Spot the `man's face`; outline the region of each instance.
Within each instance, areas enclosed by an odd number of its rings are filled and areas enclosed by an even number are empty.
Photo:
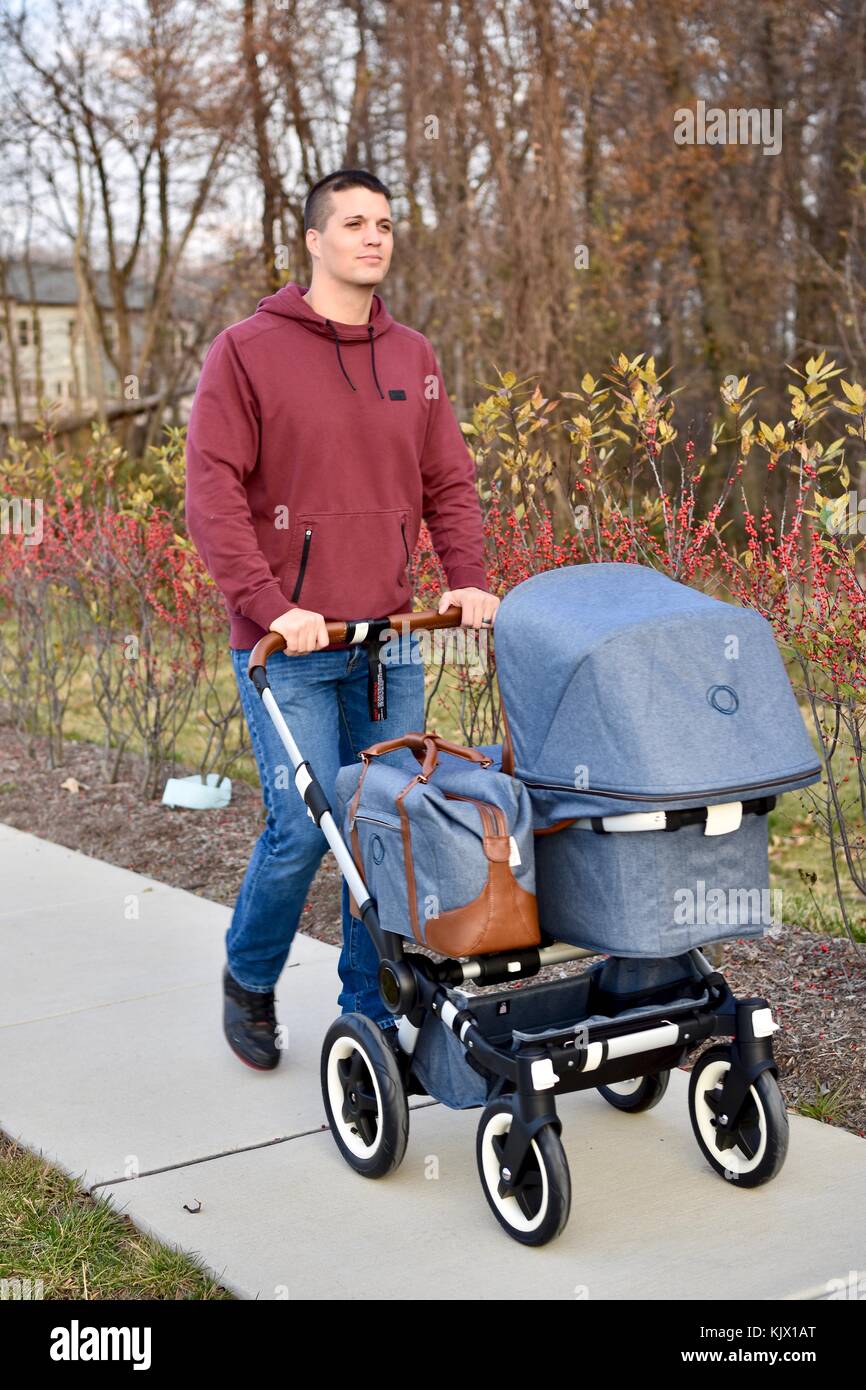
[[[335,280],[355,285],[377,285],[383,280],[389,269],[393,248],[393,234],[389,203],[385,196],[363,186],[329,193],[332,209],[323,232],[312,228],[307,234],[307,245],[313,255],[318,257],[321,269]]]

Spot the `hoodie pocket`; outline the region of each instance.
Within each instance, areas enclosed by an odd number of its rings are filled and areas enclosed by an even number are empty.
[[[376,618],[403,608],[412,597],[408,571],[411,556],[408,538],[412,512],[408,505],[381,510],[302,513],[296,515],[284,584],[292,602],[332,618]]]

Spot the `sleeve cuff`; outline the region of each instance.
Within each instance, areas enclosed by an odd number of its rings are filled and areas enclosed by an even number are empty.
[[[286,601],[278,584],[274,583],[259,592],[245,605],[244,616],[249,618],[265,630],[269,630],[272,623],[276,618],[298,605]]]
[[[449,588],[454,589],[466,587],[476,587],[486,592],[488,591],[488,581],[484,567],[479,565],[464,565],[448,573]]]

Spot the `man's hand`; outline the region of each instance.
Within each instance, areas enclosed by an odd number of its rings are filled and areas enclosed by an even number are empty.
[[[446,591],[439,600],[438,613],[443,614],[452,604],[462,608],[461,625],[478,628],[492,626],[495,619],[495,615],[501,600],[491,593],[472,587]]]
[[[326,647],[330,642],[323,614],[295,607],[271,622],[270,630],[278,632],[286,641],[286,652],[293,654],[300,654]]]

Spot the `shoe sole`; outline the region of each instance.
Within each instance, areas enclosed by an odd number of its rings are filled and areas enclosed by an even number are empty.
[[[252,1069],[260,1071],[267,1071],[274,1070],[280,1062],[279,1053],[274,1062],[270,1064],[259,1064],[250,1060],[240,1052],[231,1040],[227,1039],[228,1044],[233,1054],[246,1065]]]

